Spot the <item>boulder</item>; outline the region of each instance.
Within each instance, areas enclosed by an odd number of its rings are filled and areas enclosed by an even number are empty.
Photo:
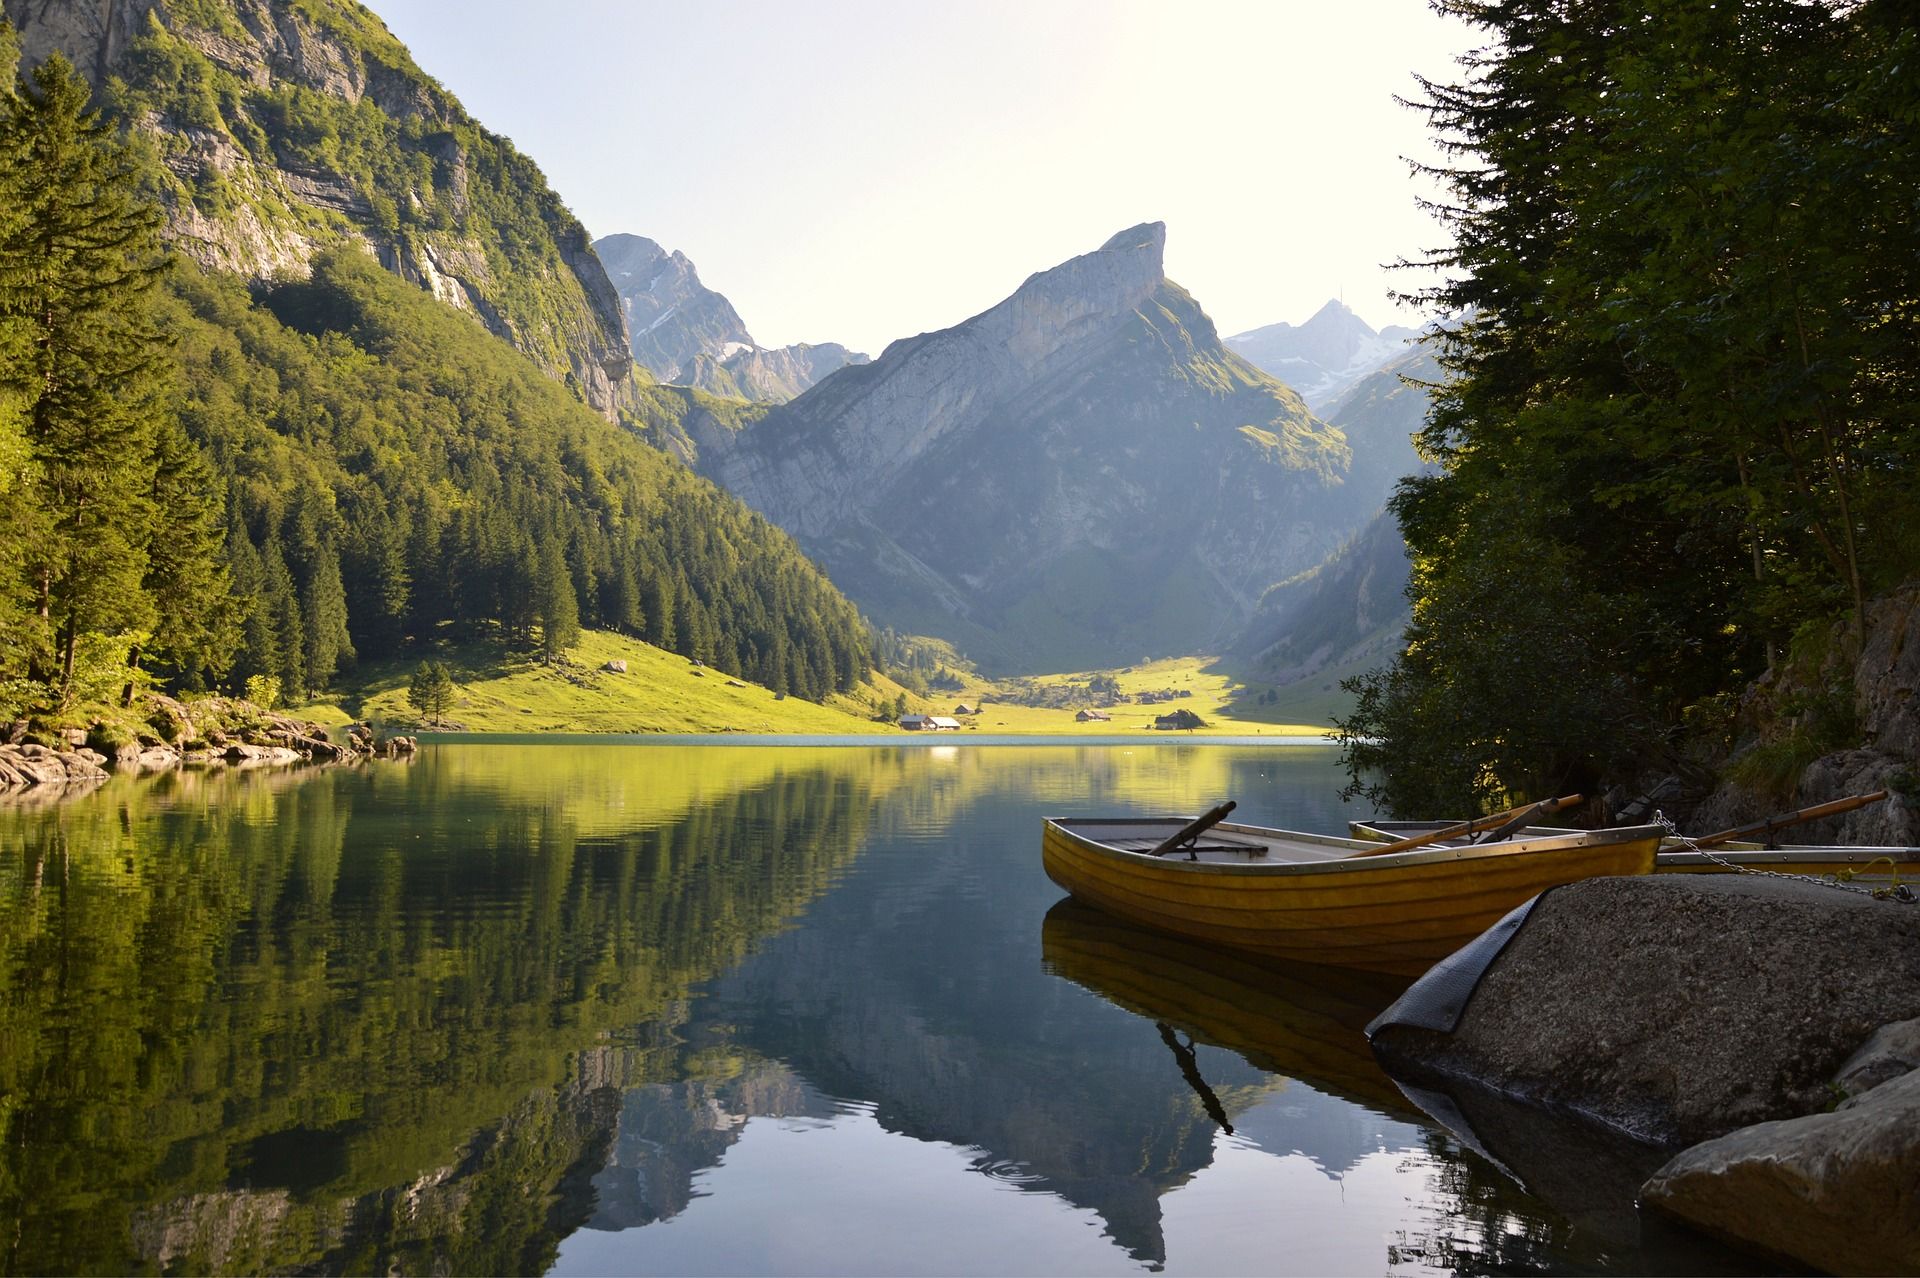
[[[1832,1273],[1920,1274],[1920,1072],[1910,1072],[1843,1103],[1837,1111],[1750,1126],[1684,1150],[1663,1167],[1643,1186],[1642,1201],[1705,1230]]]
[[[603,663],[602,670],[611,673],[623,674],[628,673],[628,665],[625,660],[617,659],[611,659]]]
[[[1920,1018],[1883,1026],[1842,1065],[1834,1080],[1835,1087],[1850,1097],[1856,1097],[1894,1078],[1920,1068]]]
[[[1651,1144],[1686,1145],[1759,1122],[1805,1116],[1831,1104],[1834,1073],[1881,1025],[1920,1017],[1920,908],[1781,876],[1673,875],[1587,880],[1548,892],[1481,980],[1452,1033],[1388,1024],[1375,1033],[1374,1047],[1394,1069],[1464,1080],[1575,1113]]]

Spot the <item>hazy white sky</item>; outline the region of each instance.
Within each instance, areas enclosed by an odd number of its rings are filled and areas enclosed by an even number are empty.
[[[1413,282],[1380,266],[1433,245],[1440,231],[1414,204],[1422,190],[1401,157],[1430,155],[1423,117],[1392,100],[1415,92],[1413,71],[1445,77],[1472,34],[1413,0],[953,0],[816,0],[549,0],[369,0],[421,63],[487,125],[527,151],[594,236],[631,231],[687,253],[707,285],[729,296],[759,343],[839,341],[876,354],[891,339],[950,325],[999,301],[1031,273],[1096,247],[1117,230],[1150,219],[1168,223],[1167,273],[1197,296],[1225,335],[1281,320],[1298,323],[1336,294],[1377,327],[1413,318],[1388,303],[1387,291]]]

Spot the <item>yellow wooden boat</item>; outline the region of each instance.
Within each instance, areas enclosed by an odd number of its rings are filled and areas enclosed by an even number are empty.
[[[1191,823],[1182,818],[1110,819],[1051,818],[1043,823],[1043,865],[1050,878],[1075,897],[1119,916],[1198,940],[1297,961],[1415,976],[1483,931],[1509,910],[1547,888],[1593,876],[1648,874],[1663,828],[1642,826],[1367,855],[1378,843],[1229,823],[1216,824],[1192,847],[1164,857],[1152,852]]]
[[[1654,873],[1734,873],[1757,870],[1859,881],[1868,885],[1920,882],[1920,847],[1769,844],[1750,840],[1731,840],[1713,845],[1704,851],[1689,848],[1684,840],[1670,836],[1662,841],[1655,858]],[[1439,821],[1403,821],[1371,819],[1348,823],[1351,835],[1377,844],[1427,833],[1455,823]],[[1528,826],[1520,833],[1531,838],[1578,832],[1550,826]]]

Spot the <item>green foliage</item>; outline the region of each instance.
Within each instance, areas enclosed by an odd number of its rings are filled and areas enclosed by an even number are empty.
[[[1920,195],[1920,98],[1910,68],[1920,40],[1898,5],[1685,0],[1578,7],[1444,0],[1439,7],[1481,27],[1490,39],[1459,85],[1428,83],[1425,107],[1452,159],[1442,173],[1455,246],[1438,256],[1449,280],[1422,296],[1439,311],[1468,314],[1442,349],[1448,375],[1419,444],[1442,473],[1406,484],[1394,504],[1415,561],[1409,646],[1392,670],[1363,682],[1346,741],[1355,773],[1398,805],[1494,801],[1634,771],[1686,721],[1687,709],[1750,681],[1804,622],[1859,614],[1867,593],[1914,573],[1919,496],[1909,479],[1920,453],[1911,410],[1920,399],[1920,287],[1910,221]]]
[[[272,710],[279,706],[282,694],[281,680],[276,676],[264,674],[254,674],[247,677],[244,688],[244,695],[247,700],[265,709]]]
[[[162,660],[207,667],[225,660],[219,623],[225,577],[214,558],[217,514],[207,473],[168,416],[175,370],[154,311],[155,286],[166,264],[157,210],[139,199],[140,163],[87,104],[87,84],[56,54],[0,104],[0,314],[0,502],[8,533],[0,562],[0,672],[46,684],[46,701],[88,700],[82,648],[134,628],[153,634]],[[138,662],[142,649],[119,645],[117,665]]]
[[[449,670],[444,663],[429,660],[418,667],[409,683],[407,695],[408,701],[417,711],[430,718],[436,727],[442,725],[446,711],[450,707],[454,690],[454,683]]]
[[[193,0],[152,12],[122,57],[104,94],[116,119],[142,122],[141,131],[173,166],[153,169],[155,190],[219,222],[241,217],[320,238],[351,228],[374,236],[393,261],[417,273],[428,251],[477,260],[460,278],[490,322],[552,375],[571,374],[580,350],[616,342],[620,323],[612,303],[588,292],[572,265],[590,253],[585,232],[527,157],[471,119],[449,93],[416,67],[405,49],[364,6],[320,0],[276,6],[300,45],[370,91],[349,97],[287,74],[262,82],[209,60],[197,45],[246,38],[229,3]],[[224,138],[248,161],[227,174],[207,166],[186,130]],[[340,207],[316,207],[288,188],[283,172],[293,172],[341,191]]]
[[[165,311],[190,388],[181,418],[230,486],[229,555],[243,636],[234,672],[279,674],[288,690],[319,688],[347,660],[388,660],[414,643],[493,635],[558,656],[584,625],[617,629],[812,701],[853,686],[867,669],[865,630],[857,614],[779,530],[673,460],[592,413],[505,345],[350,250],[318,258],[312,279],[249,293],[239,282],[180,269]]]

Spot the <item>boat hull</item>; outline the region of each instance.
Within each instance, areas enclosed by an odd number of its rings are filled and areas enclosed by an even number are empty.
[[[1476,936],[1514,907],[1548,888],[1590,877],[1650,873],[1659,831],[1648,828],[1636,837],[1580,841],[1559,840],[1407,852],[1351,860],[1340,847],[1321,860],[1303,863],[1192,862],[1118,849],[1051,819],[1043,826],[1043,864],[1049,877],[1072,896],[1116,915],[1202,942],[1303,962],[1414,976]],[[1286,834],[1224,824],[1217,829],[1227,834]]]

